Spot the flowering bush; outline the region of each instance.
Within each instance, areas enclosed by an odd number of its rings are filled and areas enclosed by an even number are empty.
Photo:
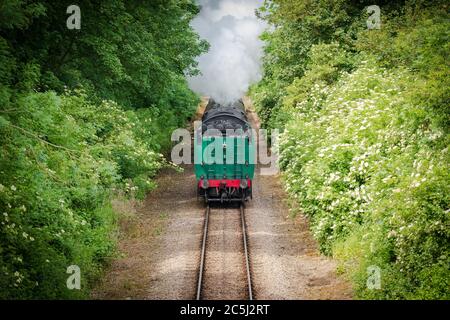
[[[280,162],[285,187],[289,194],[293,210],[308,215],[312,232],[324,253],[336,257],[341,263],[339,269],[352,279],[358,297],[384,299],[450,299],[450,259],[449,164],[448,106],[449,66],[445,59],[448,48],[448,23],[438,5],[430,11],[422,10],[419,17],[411,12],[397,20],[384,20],[385,28],[378,32],[360,31],[355,44],[358,52],[342,49],[349,44],[324,43],[311,45],[305,72],[286,86],[284,96],[274,104],[282,106],[271,110],[270,119],[262,119],[270,124],[282,119],[281,124],[285,129],[280,140]],[[378,267],[381,273],[381,289],[372,289],[367,284],[370,267]],[[266,79],[252,91],[259,109],[265,109],[264,100],[257,99],[272,75],[266,75]],[[396,37],[392,37],[392,30],[396,30]],[[409,25],[402,25],[404,19]]]
[[[301,211],[311,217],[313,232],[325,253],[332,254],[334,247],[339,258],[348,248],[347,237],[354,241],[355,231],[366,246],[356,253],[362,265],[379,264],[389,273],[398,272],[388,277],[402,277],[402,283],[409,283],[409,291],[391,289],[389,284],[376,298],[385,294],[389,297],[442,297],[442,293],[448,295],[449,263],[449,194],[448,148],[436,151],[433,146],[443,144],[442,140],[447,138],[441,128],[417,126],[425,120],[426,112],[420,105],[414,105],[408,94],[415,80],[406,70],[390,72],[378,67],[374,61],[363,61],[356,71],[343,77],[335,86],[310,90],[308,98],[297,105],[299,111],[287,125],[281,140],[281,163],[288,192],[300,205]],[[302,105],[312,103],[313,112],[303,113]],[[364,279],[365,271],[364,267],[358,276]],[[365,281],[360,284],[360,290],[365,291]],[[355,258],[347,256],[346,260]]]
[[[114,252],[117,217],[110,204],[112,198],[118,193],[141,199],[155,186],[154,175],[165,163],[162,154],[168,152],[172,129],[183,126],[194,112],[199,98],[188,88],[186,76],[198,73],[196,57],[207,50],[208,44],[199,38],[189,23],[200,10],[193,0],[148,2],[118,0],[105,2],[82,1],[82,30],[68,30],[63,16],[67,10],[68,3],[43,0],[35,1],[11,0],[0,5],[0,288],[0,299],[34,298],[85,298],[102,269]],[[77,264],[81,272],[81,291],[66,288],[67,267]]]
[[[0,160],[0,244],[0,298],[59,298],[66,297],[73,298],[85,296],[91,283],[99,274],[102,264],[113,254],[116,222],[116,216],[110,205],[112,190],[123,190],[130,195],[142,197],[154,187],[153,176],[164,164],[163,158],[154,145],[155,141],[145,139],[153,132],[143,132],[146,123],[154,121],[146,112],[139,115],[132,111],[124,111],[114,102],[104,101],[99,104],[92,103],[82,91],[60,95],[51,92],[22,94],[11,106],[11,110],[0,114],[0,124],[2,156]],[[66,267],[77,264],[82,270],[82,291],[71,291],[66,288]]]

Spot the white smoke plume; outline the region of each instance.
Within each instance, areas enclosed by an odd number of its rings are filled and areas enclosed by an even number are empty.
[[[267,25],[255,16],[255,10],[263,4],[263,0],[197,0],[201,7],[200,14],[193,20],[192,25],[202,38],[207,40],[211,46],[209,52],[198,58],[199,68],[202,74],[188,79],[191,89],[203,95],[210,96],[218,102],[223,104],[235,101],[243,96],[251,84],[261,79],[261,59],[263,42],[258,38]]]

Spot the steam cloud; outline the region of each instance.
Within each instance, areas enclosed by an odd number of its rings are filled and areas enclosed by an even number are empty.
[[[255,16],[255,10],[262,5],[263,0],[197,0],[201,6],[201,13],[193,20],[192,25],[202,38],[207,40],[211,46],[209,52],[198,58],[199,66],[202,75],[190,78],[189,82],[191,89],[203,95],[210,96],[218,102],[223,104],[235,101],[243,96],[250,85],[261,78],[261,59],[263,42],[258,38],[267,25]]]

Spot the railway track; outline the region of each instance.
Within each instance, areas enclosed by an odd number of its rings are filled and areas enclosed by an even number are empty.
[[[214,230],[216,243],[210,244],[212,236],[210,235],[211,223],[211,208],[208,204],[205,211],[205,216],[201,250],[196,297],[197,301],[206,298],[238,298],[252,300],[253,298],[251,275],[244,206],[240,204],[239,211],[239,218],[235,214],[235,209],[228,213],[226,208],[221,214],[217,214],[214,219],[216,224],[220,218],[222,223]],[[240,296],[228,296],[222,292],[227,290],[223,286],[230,286],[230,292],[240,292]],[[237,224],[240,224],[240,232],[235,233]],[[219,251],[232,251],[233,246],[236,251],[224,253]],[[208,291],[221,291],[220,294],[215,294]],[[219,260],[216,255],[220,255]],[[209,282],[209,287],[205,284]],[[220,241],[220,245],[216,244]]]

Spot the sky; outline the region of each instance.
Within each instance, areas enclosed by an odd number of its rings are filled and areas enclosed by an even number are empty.
[[[202,38],[208,41],[211,45],[209,52],[198,58],[199,68],[202,74],[188,79],[190,87],[199,94],[212,97],[217,101],[224,104],[235,101],[243,96],[251,84],[261,79],[261,62],[263,42],[258,38],[265,28],[266,24],[255,16],[255,10],[263,4],[263,0],[197,0],[201,7],[200,14],[192,21],[192,25]]]

